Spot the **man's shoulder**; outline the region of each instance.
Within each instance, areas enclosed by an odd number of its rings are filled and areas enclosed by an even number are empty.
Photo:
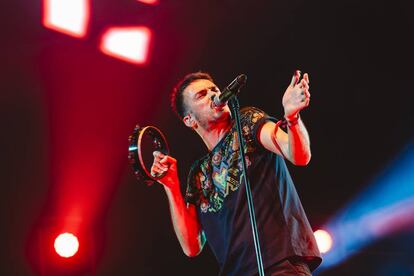
[[[245,106],[240,109],[240,112],[243,114],[251,112],[265,113],[264,111],[257,107],[251,106]]]
[[[260,121],[264,120],[264,121],[268,120],[275,121],[276,123],[277,119],[276,118],[266,113],[266,112],[259,108],[252,106],[247,106],[242,108],[241,107],[240,114],[241,120],[248,123],[257,123],[260,119]]]
[[[263,118],[268,118],[269,116],[262,110],[256,107],[250,106],[246,106],[248,107],[243,107],[240,111],[240,116],[242,124],[243,125],[252,126],[256,124],[257,122]]]

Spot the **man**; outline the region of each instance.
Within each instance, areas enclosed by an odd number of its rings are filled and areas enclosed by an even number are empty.
[[[214,106],[212,99],[221,92],[207,73],[197,72],[188,75],[178,83],[172,94],[172,107],[186,126],[191,128],[201,137],[210,152],[194,163],[189,173],[185,198],[181,195],[176,159],[154,151],[154,162],[150,172],[154,175],[163,175],[159,181],[164,187],[168,198],[174,229],[184,252],[189,256],[198,256],[207,240],[218,261],[221,275],[254,275],[258,272],[253,240],[246,200],[246,194],[239,157],[239,144],[234,122],[231,117],[228,105],[221,107]],[[284,161],[285,158],[296,165],[307,165],[311,157],[309,137],[305,127],[299,115],[300,111],[308,106],[310,101],[309,82],[308,74],[304,74],[302,80],[300,71],[296,71],[282,99],[287,127],[287,133],[280,128],[280,122],[256,108],[250,107],[241,110],[241,119],[248,170],[247,174],[251,185],[264,269],[266,275],[311,275],[311,271],[320,264],[321,258],[311,229]]]

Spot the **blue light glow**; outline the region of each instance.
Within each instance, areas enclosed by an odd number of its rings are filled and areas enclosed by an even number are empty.
[[[403,150],[402,154],[386,169],[384,173],[377,177],[369,187],[362,192],[354,199],[331,220],[323,228],[330,232],[333,238],[333,248],[323,256],[324,261],[318,271],[322,270],[340,263],[366,246],[378,239],[397,232],[414,226],[414,144],[411,144]]]

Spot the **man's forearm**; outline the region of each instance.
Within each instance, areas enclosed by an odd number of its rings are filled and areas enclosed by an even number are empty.
[[[296,165],[307,165],[311,158],[310,141],[308,133],[304,124],[299,116],[296,122],[294,121],[288,121],[288,146],[290,158],[291,162]]]
[[[168,198],[170,209],[171,217],[174,229],[181,246],[184,252],[188,256],[194,256],[198,255],[201,251],[203,247],[205,240],[201,230],[201,226],[198,219],[196,210],[194,205],[189,205],[188,207],[184,200],[179,188],[171,188],[164,186]]]

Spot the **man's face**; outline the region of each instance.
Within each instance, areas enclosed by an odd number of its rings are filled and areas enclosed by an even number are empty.
[[[212,98],[216,95],[220,95],[220,91],[218,87],[212,82],[208,80],[204,79],[200,79],[193,82],[189,85],[186,88],[183,92],[183,98],[184,104],[188,112],[188,116],[195,121],[196,125],[208,129],[212,127],[217,123],[224,120],[228,120],[230,117],[230,111],[227,105],[221,108],[216,108],[213,106],[213,102]]]

